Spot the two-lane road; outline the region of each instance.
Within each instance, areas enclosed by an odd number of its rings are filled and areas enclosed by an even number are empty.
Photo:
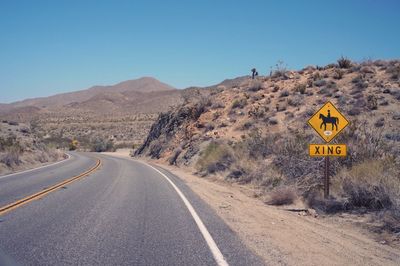
[[[54,185],[86,171],[96,164],[97,159],[101,160],[101,167],[94,172],[39,199],[12,210],[0,216],[0,266],[6,263],[24,265],[223,265],[263,265],[262,261],[247,249],[225,223],[179,179],[163,169],[157,169],[137,161],[95,154],[73,153],[71,159],[63,163],[29,172],[6,177],[0,177],[0,207]],[[217,259],[220,253],[222,260]]]

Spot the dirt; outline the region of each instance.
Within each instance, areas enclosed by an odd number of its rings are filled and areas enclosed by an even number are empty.
[[[239,236],[248,247],[265,260],[265,264],[280,265],[400,265],[400,249],[396,246],[388,246],[386,241],[378,241],[364,229],[357,225],[352,216],[315,216],[313,212],[300,211],[304,208],[300,202],[290,206],[280,207],[266,205],[263,201],[258,198],[255,188],[224,182],[217,179],[200,178],[192,174],[189,168],[180,168],[163,164],[153,161],[148,161],[167,169],[180,178],[214,210]],[[108,154],[115,156],[129,157],[129,149]],[[291,208],[298,211],[289,211]]]

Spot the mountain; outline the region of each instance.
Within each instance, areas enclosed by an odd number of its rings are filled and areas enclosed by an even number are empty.
[[[77,139],[84,143],[90,143],[96,139],[113,139],[117,143],[125,143],[129,146],[142,140],[159,112],[167,111],[171,107],[178,105],[182,102],[181,91],[150,77],[144,77],[138,79],[125,81],[109,86],[94,86],[89,89],[50,96],[25,100],[8,104],[0,104],[0,116],[3,121],[9,121],[29,123],[37,129],[44,139],[58,146],[68,147],[68,142],[72,139]]]
[[[94,86],[88,89],[79,91],[59,94],[53,96],[29,99],[8,104],[1,104],[0,109],[3,113],[6,111],[12,111],[16,108],[31,106],[43,109],[58,109],[61,107],[67,106],[72,103],[82,103],[91,99],[96,99],[96,97],[105,97],[107,95],[115,100],[115,104],[118,104],[118,99],[132,100],[139,95],[143,98],[143,94],[149,93],[162,92],[169,92],[176,91],[176,89],[151,77],[145,77],[134,80],[130,80],[109,86]]]

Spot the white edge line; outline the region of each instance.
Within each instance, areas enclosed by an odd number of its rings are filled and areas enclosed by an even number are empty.
[[[216,262],[219,266],[228,266],[228,264],[224,258],[223,255],[217,245],[199,216],[191,204],[185,196],[173,182],[163,173],[156,168],[149,164],[141,161],[136,161],[146,165],[152,168],[153,169],[165,178],[172,186],[185,204],[196,223],[208,246]]]
[[[40,169],[56,165],[67,161],[72,158],[71,157],[70,154],[66,153],[63,153],[67,155],[67,158],[63,160],[50,164],[35,168],[23,171],[18,172],[5,175],[1,176],[0,175],[0,179],[12,176],[17,175],[34,171]]]

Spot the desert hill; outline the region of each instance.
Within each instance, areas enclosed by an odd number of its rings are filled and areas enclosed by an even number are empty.
[[[181,91],[150,77],[145,77],[134,80],[130,80],[109,86],[95,86],[85,90],[26,100],[13,103],[0,105],[0,115],[3,120],[34,124],[39,130],[44,139],[61,147],[68,147],[68,143],[73,139],[78,139],[82,143],[90,143],[97,139],[112,139],[117,144],[125,144],[129,146],[142,140],[159,112],[166,111],[173,106],[181,103]]]
[[[118,105],[120,102],[137,100],[137,98],[147,98],[145,93],[152,93],[152,95],[159,93],[176,91],[176,89],[151,77],[145,77],[134,80],[130,80],[109,86],[94,86],[88,89],[79,91],[59,94],[51,96],[24,100],[8,104],[0,104],[0,110],[4,114],[5,112],[10,113],[23,107],[35,107],[44,111],[48,110],[49,111],[59,110],[59,108],[67,108],[73,106],[76,104],[83,103],[101,98],[111,101]]]
[[[358,64],[342,57],[337,64],[331,64],[324,67],[310,66],[298,71],[277,68],[270,76],[259,77],[253,80],[247,77],[238,84],[215,86],[203,91],[198,99],[186,102],[179,108],[160,114],[143,145],[136,150],[136,156],[148,156],[173,164],[190,166],[200,176],[212,175],[230,182],[249,183],[259,188],[258,196],[273,204],[290,203],[297,194],[310,206],[329,212],[363,209],[367,210],[390,211],[386,218],[384,228],[396,231],[400,220],[400,109],[400,61],[366,61]],[[311,158],[308,154],[308,144],[313,143],[322,143],[318,135],[307,125],[307,121],[326,101],[331,101],[350,120],[350,125],[333,142],[348,144],[348,157],[331,159],[332,191],[332,200],[326,202],[321,199],[322,187],[321,179],[324,164],[322,158]]]

